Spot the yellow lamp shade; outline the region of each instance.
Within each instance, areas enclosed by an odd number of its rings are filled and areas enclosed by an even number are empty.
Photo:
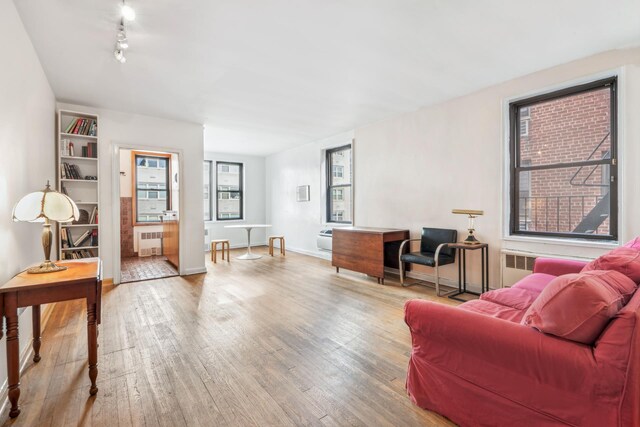
[[[44,190],[30,193],[23,197],[15,206],[13,212],[13,221],[44,222],[48,220],[60,222],[67,222],[79,219],[79,212],[75,203],[68,196],[51,189],[48,183]]]

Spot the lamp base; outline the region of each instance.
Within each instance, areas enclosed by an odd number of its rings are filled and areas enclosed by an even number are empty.
[[[39,274],[56,272],[65,270],[68,268],[65,266],[58,266],[51,261],[46,261],[38,266],[32,267],[27,269],[27,273],[35,274]]]
[[[463,242],[463,243],[471,245],[480,244],[482,243],[476,239],[474,235],[472,230],[471,229],[467,237]]]

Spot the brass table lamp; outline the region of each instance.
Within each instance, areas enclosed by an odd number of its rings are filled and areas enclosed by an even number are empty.
[[[44,262],[38,266],[27,269],[27,273],[47,273],[66,270],[66,266],[58,266],[50,260],[51,247],[52,243],[52,234],[50,221],[67,222],[78,219],[79,213],[77,206],[68,196],[51,189],[48,180],[47,182],[46,189],[28,194],[21,199],[16,205],[13,210],[13,221],[39,222],[43,223],[42,237],[42,242],[45,258]]]
[[[468,235],[466,239],[465,239],[463,243],[468,244],[480,244],[481,242],[477,240],[474,234],[475,229],[474,226],[474,221],[476,217],[484,214],[483,210],[473,210],[457,209],[453,209],[452,212],[454,214],[459,214],[468,215],[469,222],[468,225]]]

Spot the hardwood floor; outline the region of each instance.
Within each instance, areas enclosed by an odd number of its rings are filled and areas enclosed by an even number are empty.
[[[21,378],[21,415],[14,421],[8,419],[8,408],[2,414],[3,425],[69,426],[74,425],[119,426],[315,425],[392,426],[431,425],[452,425],[447,419],[413,406],[403,389],[411,341],[403,317],[403,304],[409,298],[428,298],[454,305],[451,300],[434,297],[434,291],[423,287],[401,288],[396,280],[388,278],[383,286],[360,274],[347,272],[336,273],[328,261],[288,252],[286,257],[269,257],[266,246],[255,251],[268,256],[254,262],[233,259],[241,252],[232,251],[232,262],[213,264],[207,259],[207,275],[177,277],[105,287],[99,353],[98,396],[90,397],[87,370],[86,309],[79,301],[57,304],[43,334],[40,363],[29,362]]]

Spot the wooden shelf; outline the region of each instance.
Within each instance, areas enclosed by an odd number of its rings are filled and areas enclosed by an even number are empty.
[[[79,246],[81,247],[65,248],[61,248],[62,251],[73,251],[80,250],[95,249],[99,249],[99,246]]]
[[[98,183],[98,180],[79,179],[60,179],[61,182],[83,182]]]
[[[96,140],[99,138],[97,136],[83,135],[78,134],[60,133],[60,136],[63,137],[67,137],[67,138],[71,137]]]
[[[62,160],[63,159],[81,160],[85,160],[96,161],[99,159],[91,157],[73,156],[60,156]]]
[[[70,225],[61,224],[61,227],[64,228],[70,228],[85,227],[98,228],[99,226],[99,224],[68,224]]]

